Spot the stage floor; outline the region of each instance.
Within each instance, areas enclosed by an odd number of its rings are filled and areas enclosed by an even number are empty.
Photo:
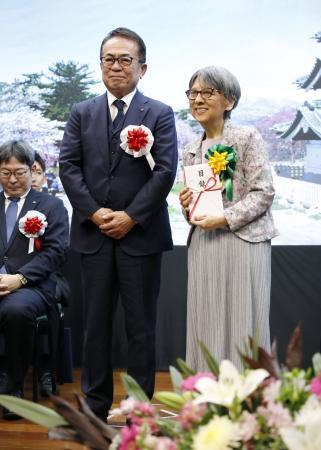
[[[78,450],[87,450],[87,447],[79,444],[68,441],[49,441],[47,438],[47,433],[46,429],[40,426],[33,424],[26,420],[11,421],[6,421],[2,419],[2,411],[1,409],[0,428],[0,449],[11,450]],[[73,373],[74,377],[73,383],[65,383],[59,387],[59,395],[76,406],[76,402],[74,397],[74,393],[80,393],[80,369],[75,369]],[[120,372],[115,372],[114,376],[115,382],[115,395],[113,407],[117,407],[120,401],[125,398],[125,391],[120,380]],[[171,387],[170,377],[168,372],[158,372],[156,376],[156,390],[172,390]],[[32,396],[31,381],[30,375],[28,378],[25,391],[25,398],[31,400]],[[108,420],[112,426],[118,427],[123,425],[125,421],[120,418]],[[40,397],[40,403],[48,407],[52,406],[50,400],[46,399]]]

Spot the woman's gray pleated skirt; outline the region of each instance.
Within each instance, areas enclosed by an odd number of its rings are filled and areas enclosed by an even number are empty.
[[[195,370],[201,371],[208,370],[199,345],[199,341],[203,341],[218,362],[224,359],[230,359],[240,370],[242,366],[237,349],[244,349],[244,343],[248,341],[248,336],[255,337],[260,345],[270,352],[269,311],[270,307],[271,265],[271,248],[270,241],[252,243],[242,240],[228,230],[205,231],[196,226],[193,233],[188,251],[188,288],[186,363]]]

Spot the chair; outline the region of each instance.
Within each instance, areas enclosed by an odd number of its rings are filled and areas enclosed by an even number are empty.
[[[36,318],[34,324],[34,348],[32,360],[32,365],[33,369],[32,374],[32,381],[33,401],[38,403],[38,382],[39,378],[40,342],[40,337],[44,335],[48,335],[48,341],[50,364],[50,371],[52,383],[52,392],[57,393],[57,381],[61,384],[63,383],[62,370],[63,335],[64,331],[64,313],[63,306],[58,302],[47,307],[47,313]]]

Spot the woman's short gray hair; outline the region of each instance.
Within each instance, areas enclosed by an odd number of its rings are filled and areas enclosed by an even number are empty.
[[[229,71],[226,68],[217,66],[210,66],[200,69],[193,74],[190,80],[189,85],[190,90],[197,79],[203,83],[207,86],[215,89],[225,96],[225,98],[230,101],[234,101],[233,110],[237,105],[241,96],[241,89],[238,81],[236,77]],[[231,111],[225,111],[224,118],[229,118],[231,114]]]

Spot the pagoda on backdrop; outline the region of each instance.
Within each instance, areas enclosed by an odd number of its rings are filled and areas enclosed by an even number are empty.
[[[319,100],[307,101],[299,108],[293,121],[282,133],[280,137],[287,140],[298,141],[305,141],[306,145],[306,152],[304,172],[304,180],[321,184],[321,99]],[[310,74],[295,81],[298,87],[307,91],[316,91],[321,89],[321,59],[316,58],[315,64]],[[313,37],[318,43],[321,43],[321,32],[317,32]]]

